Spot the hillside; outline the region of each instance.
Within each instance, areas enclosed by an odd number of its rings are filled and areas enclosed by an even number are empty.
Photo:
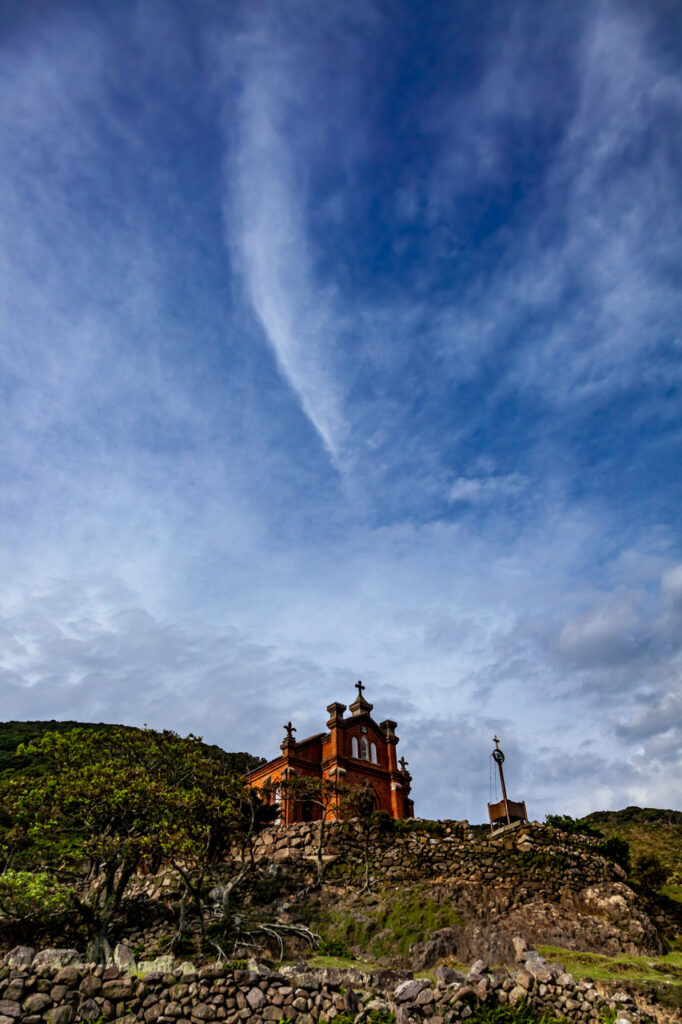
[[[596,811],[582,819],[600,830],[607,839],[615,836],[625,839],[630,845],[632,862],[642,855],[656,855],[667,870],[670,882],[682,883],[682,811],[631,806],[618,811]]]
[[[233,812],[234,777],[223,765],[243,769],[259,761],[247,753],[232,754],[166,733],[158,734],[89,723],[75,736],[79,722],[0,722],[0,780],[5,786],[4,826],[17,858],[0,885],[0,951],[18,946],[85,949],[90,960],[103,960],[119,941],[139,959],[171,953],[202,966],[215,950],[242,963],[257,950],[269,960],[284,956],[311,966],[423,973],[432,978],[439,967],[453,975],[473,960],[493,966],[493,976],[515,963],[518,941],[527,937],[591,987],[590,977],[674,1009],[682,1005],[681,908],[637,879],[630,886],[599,837],[536,822],[494,836],[463,821],[388,821],[376,816],[363,820],[262,827],[246,837],[240,829],[250,821]],[[620,812],[596,812],[587,819],[593,827],[633,842],[633,859],[646,851],[676,865],[682,814],[674,811],[628,808]],[[35,765],[13,753],[15,747],[52,730],[62,734],[51,755]],[[118,885],[112,866],[137,858],[106,921],[97,901],[107,882]],[[192,857],[190,881],[172,858],[177,848]],[[88,1013],[56,1024],[98,1019],[102,1007],[88,1004]],[[100,886],[89,886],[92,852],[98,857]],[[194,756],[187,771],[183,757]]]
[[[124,726],[115,726],[109,723],[86,723],[71,721],[40,720],[42,721],[14,721],[0,722],[0,776],[23,769],[27,760],[15,754],[19,744],[27,744],[49,732],[68,732],[76,728],[98,731],[106,731],[113,728],[128,728]],[[246,752],[226,752],[216,745],[205,744],[206,751],[213,756],[221,756],[235,772],[245,772],[265,762],[264,758],[252,755]]]

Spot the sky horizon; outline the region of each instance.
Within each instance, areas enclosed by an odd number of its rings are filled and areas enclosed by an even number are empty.
[[[0,691],[5,719],[77,719],[190,731],[224,748],[274,758],[289,718],[301,737],[324,730],[328,703],[350,703],[360,678],[378,721],[395,718],[420,817],[485,820],[494,734],[505,752],[510,797],[525,800],[532,819],[638,805],[682,809],[681,267],[682,153],[682,12],[672,0],[473,4],[362,0],[185,3],[178,0],[26,0],[0,4],[0,573]]]

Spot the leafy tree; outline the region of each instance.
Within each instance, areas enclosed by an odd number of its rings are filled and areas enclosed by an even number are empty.
[[[376,809],[375,794],[369,785],[355,786],[347,788],[342,800],[344,816],[355,818],[355,824],[359,831],[362,847],[364,878],[362,892],[371,892],[371,877],[370,870],[374,852],[379,841],[394,830],[394,821],[387,812]]]
[[[629,843],[623,838],[616,836],[611,836],[598,846],[598,850],[603,856],[621,866],[625,872],[629,872],[631,857]]]
[[[89,957],[103,961],[109,950],[108,936],[131,877],[138,869],[157,870],[162,862],[214,865],[245,826],[242,782],[219,757],[209,757],[197,736],[184,739],[169,731],[112,728],[104,732],[78,728],[65,733],[50,733],[17,751],[29,769],[0,783],[0,821],[4,826],[3,844],[14,862],[24,870],[48,869],[55,879],[70,886],[70,900],[90,935]]]
[[[300,802],[308,806],[318,826],[318,840],[316,852],[317,884],[321,884],[324,877],[323,849],[326,823],[331,812],[340,808],[348,787],[336,777],[328,779],[298,775],[293,775],[286,779],[272,782],[262,790],[269,796],[275,794],[281,802],[292,801]]]
[[[568,815],[547,814],[545,818],[545,822],[548,826],[556,828],[573,835],[584,835],[599,838],[603,838],[603,833],[585,820],[574,819]]]
[[[8,867],[0,876],[0,921],[14,925],[30,926],[44,924],[51,919],[58,918],[68,910],[70,902],[70,890],[46,871],[17,871]]]
[[[666,870],[659,857],[655,854],[643,854],[636,859],[633,874],[636,881],[641,888],[648,891],[656,891],[666,882],[667,876]]]

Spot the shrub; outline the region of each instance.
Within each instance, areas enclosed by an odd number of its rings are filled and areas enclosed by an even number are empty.
[[[636,859],[633,873],[636,881],[641,888],[648,891],[654,891],[660,888],[665,882],[667,877],[667,873],[665,868],[656,854],[643,854]]]
[[[346,958],[349,956],[348,950],[346,944],[341,940],[337,938],[332,938],[327,940],[323,940],[320,945],[319,950],[320,954],[331,957]]]
[[[71,891],[67,886],[61,884],[45,871],[32,872],[7,869],[0,875],[0,920],[28,922],[44,922],[48,919],[64,912],[68,908]]]
[[[629,843],[626,840],[616,836],[612,836],[598,846],[598,852],[608,859],[621,866],[626,872],[630,872],[630,865],[631,859]]]
[[[584,835],[596,838],[603,838],[603,833],[588,822],[583,820],[577,820],[568,815],[554,815],[550,814],[545,817],[545,824],[573,835]]]

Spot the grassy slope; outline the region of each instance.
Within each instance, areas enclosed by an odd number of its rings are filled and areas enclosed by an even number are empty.
[[[540,945],[538,951],[549,960],[565,964],[568,971],[577,979],[587,978],[596,981],[605,981],[618,986],[624,986],[640,991],[655,990],[659,1000],[667,1006],[682,1007],[682,951],[673,951],[658,957],[638,957],[623,954],[615,957],[608,957],[597,954]]]
[[[649,808],[629,807],[619,811],[594,812],[583,819],[594,825],[603,832],[606,837],[617,836],[626,840],[630,845],[633,864],[637,857],[646,854],[656,854],[669,873],[669,882],[682,883],[682,812],[678,811]]]
[[[337,907],[336,902],[315,909],[309,922],[314,929],[322,935],[324,942],[323,949],[329,949],[333,956],[366,958],[373,962],[382,957],[399,955],[406,958],[411,944],[425,939],[437,929],[463,924],[463,920],[447,902],[438,902],[432,898],[430,886],[416,884],[409,886],[390,886],[379,887],[352,906]]]
[[[51,731],[66,732],[76,728],[103,731],[113,728],[112,724],[98,723],[83,723],[72,721],[18,721],[0,722],[0,776],[10,772],[22,770],[27,761],[14,753],[21,743],[28,743]],[[235,771],[242,772],[262,763],[266,760],[244,752],[229,753],[214,745],[206,745],[206,750],[214,756],[218,755],[224,757]]]

